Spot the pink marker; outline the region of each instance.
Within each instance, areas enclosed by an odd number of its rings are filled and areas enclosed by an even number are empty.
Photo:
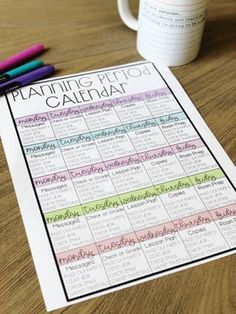
[[[20,52],[13,56],[12,56],[5,60],[1,62],[0,63],[0,72],[4,72],[6,70],[24,62],[26,60],[38,54],[44,50],[44,45],[42,44],[36,44],[31,47]]]

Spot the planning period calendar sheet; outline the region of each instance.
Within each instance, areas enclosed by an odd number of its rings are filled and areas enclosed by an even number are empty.
[[[236,175],[234,166],[203,120],[178,82],[167,68],[147,62],[140,62],[131,64],[42,81],[12,92],[1,98],[0,109],[1,135],[14,184],[28,239],[47,309],[51,310],[146,281],[214,259],[235,253],[236,241],[236,196],[235,187]]]

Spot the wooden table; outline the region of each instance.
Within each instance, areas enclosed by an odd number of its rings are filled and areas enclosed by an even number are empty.
[[[0,17],[1,40],[0,60],[34,43],[43,42],[49,48],[43,56],[44,61],[55,64],[59,70],[57,74],[61,75],[134,61],[142,59],[135,50],[135,33],[128,29],[122,24],[117,12],[115,0],[69,0],[65,1],[33,0],[0,0]],[[55,313],[171,313],[236,313],[236,259],[234,255],[127,289],[59,310]],[[236,4],[235,0],[215,0],[210,3],[208,18],[202,48],[198,59],[191,64],[172,69],[174,73],[180,81],[205,120],[232,160],[236,162],[236,95],[235,91],[236,61],[235,22]],[[0,160],[1,262],[0,288],[1,296],[0,313],[8,314],[29,313],[45,313],[45,308],[34,267],[3,150],[0,145]],[[132,7],[137,13],[137,1],[132,1]]]

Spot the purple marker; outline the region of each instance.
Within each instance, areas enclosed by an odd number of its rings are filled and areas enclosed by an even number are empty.
[[[54,66],[50,65],[45,65],[45,66],[23,75],[16,78],[8,81],[2,84],[0,84],[0,95],[4,95],[3,94],[16,89],[24,86],[34,81],[42,79],[48,76],[54,72],[55,70]]]

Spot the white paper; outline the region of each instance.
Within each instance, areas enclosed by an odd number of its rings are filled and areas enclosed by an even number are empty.
[[[235,168],[230,160],[203,120],[186,94],[168,68],[148,62],[140,62],[116,67],[42,81],[10,93],[0,100],[0,122],[2,139],[43,295],[47,310],[51,310],[140,283],[234,253],[236,244],[236,215]]]

